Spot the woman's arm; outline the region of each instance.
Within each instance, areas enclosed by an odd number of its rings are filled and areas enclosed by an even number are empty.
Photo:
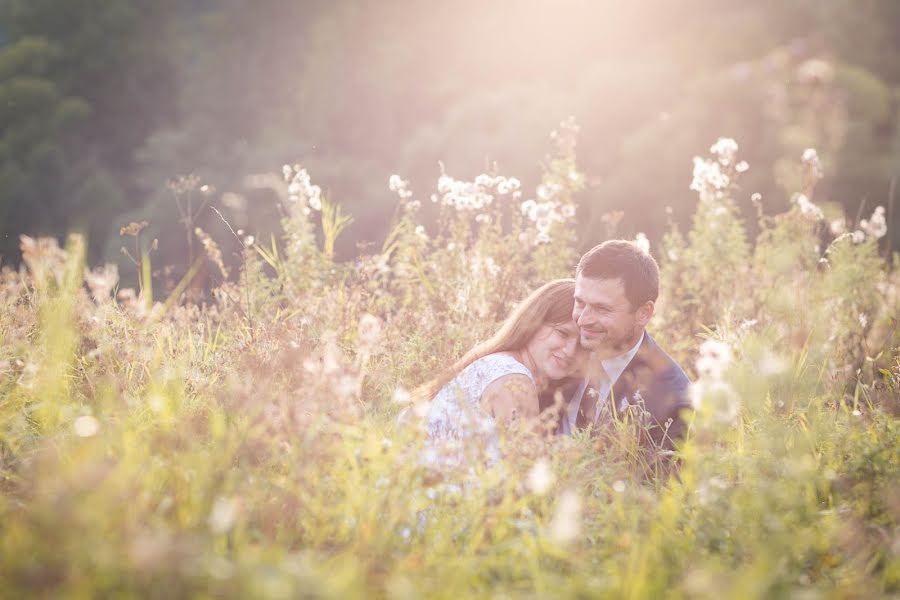
[[[529,419],[536,418],[539,413],[539,402],[535,387],[530,378],[522,374],[509,374],[501,377],[489,384],[483,393],[480,402],[482,407],[499,421],[505,422],[517,419]]]

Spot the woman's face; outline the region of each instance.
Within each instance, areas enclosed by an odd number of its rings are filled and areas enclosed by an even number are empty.
[[[526,350],[534,363],[539,375],[551,380],[561,379],[570,375],[576,370],[580,353],[579,344],[579,331],[575,322],[570,320],[562,323],[545,323],[535,334],[526,346]]]

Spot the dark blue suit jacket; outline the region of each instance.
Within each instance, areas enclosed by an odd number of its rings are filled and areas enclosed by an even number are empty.
[[[681,367],[666,353],[662,350],[647,332],[637,352],[614,385],[606,401],[607,407],[598,406],[597,411],[606,411],[615,418],[636,418],[642,421],[641,438],[645,445],[671,449],[676,441],[683,439],[687,427],[682,412],[691,408],[688,389],[690,382]],[[580,378],[570,378],[548,388],[540,396],[542,410],[553,407],[555,394],[560,391],[563,399],[580,404],[583,396],[575,397],[584,380]],[[579,410],[576,427],[587,427],[588,421]],[[590,393],[594,388],[588,384],[583,393]],[[561,432],[561,412],[557,424],[557,431]]]

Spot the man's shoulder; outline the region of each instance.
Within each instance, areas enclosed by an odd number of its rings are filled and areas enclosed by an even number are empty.
[[[683,404],[686,400],[690,381],[684,370],[654,339],[649,333],[645,332],[644,340],[630,367],[638,374],[638,379],[647,383],[649,387],[666,390],[670,393],[674,392],[677,397],[675,404]]]
[[[639,363],[647,366],[660,375],[676,379],[683,379],[687,382],[690,382],[684,370],[677,361],[670,356],[656,341],[648,332],[645,332],[643,343],[634,358],[639,359]]]

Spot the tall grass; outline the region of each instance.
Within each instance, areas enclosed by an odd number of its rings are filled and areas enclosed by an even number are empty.
[[[583,184],[575,163],[575,124],[567,121],[556,134],[542,183],[530,199],[516,179],[490,172],[468,183],[443,172],[433,195],[418,195],[398,176],[389,185],[399,198],[395,225],[380,251],[349,264],[333,262],[333,242],[347,220],[298,167],[286,167],[285,181],[257,178],[248,183],[275,187],[284,206],[283,239],[263,241],[242,236],[242,267],[199,304],[183,300],[188,280],[160,301],[118,288],[115,269],[83,270],[83,242],[74,236],[63,251],[52,241],[23,238],[24,268],[3,270],[0,283],[0,591],[7,597],[484,597],[857,597],[900,594],[900,346],[896,273],[879,253],[877,215],[863,224],[825,219],[809,188],[781,215],[762,215],[753,240],[731,198],[740,171],[736,145],[720,140],[694,170],[699,204],[690,231],[672,230],[656,253],[663,264],[663,295],[650,329],[695,378],[691,436],[678,452],[678,474],[658,475],[659,457],[641,448],[628,425],[602,438],[544,439],[510,431],[503,439],[503,463],[491,467],[471,461],[476,474],[436,473],[424,466],[421,428],[394,424],[412,389],[489,333],[515,302],[549,277],[568,276],[576,258],[574,194]],[[427,231],[418,221],[423,202],[439,211],[439,227]],[[221,258],[211,237],[196,231],[213,267]],[[325,226],[325,245],[317,245],[316,227]]]

